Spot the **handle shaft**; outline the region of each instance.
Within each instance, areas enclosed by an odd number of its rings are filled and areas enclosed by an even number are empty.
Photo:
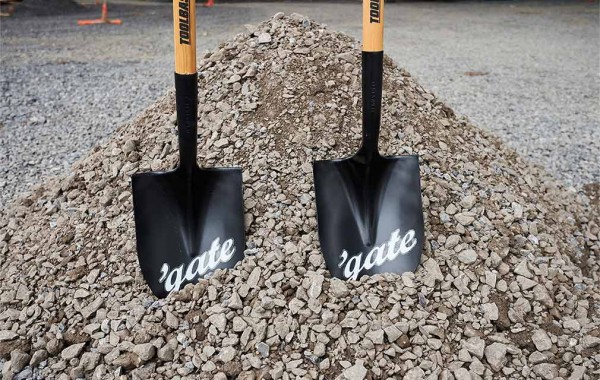
[[[174,33],[175,53],[175,72],[178,74],[192,74],[196,73],[196,19],[195,15],[196,11],[196,7],[195,0],[173,0]]]
[[[378,52],[383,51],[383,37],[384,15],[384,0],[363,0],[363,52]]]
[[[175,81],[178,134],[180,158],[180,166],[189,173],[195,167],[197,152],[197,125],[198,93],[196,59],[196,33],[195,10],[195,0],[173,0],[174,33],[175,53]]]
[[[383,32],[384,0],[363,0],[363,42],[362,65],[363,127],[363,139],[361,152],[369,162],[374,157],[379,155],[378,150],[378,142],[380,130],[381,116],[382,91],[383,73]]]
[[[369,159],[378,154],[378,142],[380,130],[381,116],[382,92],[383,66],[383,52],[362,52],[362,70],[363,124],[363,135],[362,152]]]
[[[197,147],[197,123],[198,101],[197,93],[198,89],[197,80],[197,73],[191,74],[181,74],[175,73],[176,105],[177,113],[178,135],[180,159],[179,165],[184,169],[191,169],[196,165]]]

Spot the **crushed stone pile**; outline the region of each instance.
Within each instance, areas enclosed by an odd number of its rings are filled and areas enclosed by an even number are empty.
[[[360,43],[300,16],[278,14],[201,57],[199,64],[199,162],[204,166],[243,166],[247,236],[246,259],[233,270],[219,270],[210,278],[161,300],[152,297],[141,276],[136,258],[130,177],[134,172],[174,168],[177,160],[174,97],[172,92],[72,167],[71,175],[44,183],[0,213],[0,364],[4,378],[103,378],[296,379],[591,379],[600,377],[600,216],[586,196],[570,191],[539,169],[527,163],[492,136],[459,117],[387,57],[385,63],[383,124],[380,147],[384,155],[420,154],[426,226],[426,251],[417,273],[378,275],[347,282],[329,278],[318,244],[311,166],[313,160],[349,156],[359,147],[361,114]]]

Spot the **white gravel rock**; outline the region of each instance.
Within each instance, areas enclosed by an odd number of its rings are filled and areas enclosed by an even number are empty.
[[[463,342],[462,346],[467,349],[469,353],[476,356],[480,359],[483,358],[485,347],[485,341],[477,336],[469,338]]]
[[[78,343],[80,344],[76,344],[66,347],[61,353],[61,357],[65,360],[69,360],[78,356],[82,351],[85,345],[85,343]]]
[[[133,352],[138,355],[139,358],[144,362],[151,360],[155,355],[156,353],[156,348],[153,344],[149,343],[144,343],[146,344],[139,344],[134,346],[133,348]]]
[[[461,251],[458,255],[458,258],[461,262],[466,264],[470,264],[474,263],[477,259],[477,253],[473,250],[469,249]]]
[[[260,44],[264,44],[269,43],[272,41],[271,35],[267,33],[260,33],[258,36],[258,41]]]
[[[490,365],[493,371],[498,372],[503,368],[506,361],[506,356],[508,349],[506,345],[501,343],[496,343],[489,344],[485,349],[485,356],[486,360]]]
[[[367,369],[361,364],[356,364],[348,368],[343,371],[343,375],[346,380],[364,380],[367,374]]]
[[[494,321],[498,320],[499,316],[499,311],[497,305],[493,303],[482,304],[481,308],[483,312],[484,316],[484,318],[490,321]]]
[[[425,378],[425,372],[419,367],[415,367],[406,372],[405,377],[404,375],[403,380],[420,380]]]
[[[534,366],[532,371],[537,375],[546,380],[553,380],[558,378],[559,370],[558,366],[555,364],[546,363],[542,363]]]
[[[13,340],[18,337],[18,334],[10,330],[4,330],[0,331],[0,341],[8,341]]]
[[[545,351],[551,349],[552,345],[552,342],[547,332],[541,329],[535,330],[532,336],[532,340],[538,351]]]

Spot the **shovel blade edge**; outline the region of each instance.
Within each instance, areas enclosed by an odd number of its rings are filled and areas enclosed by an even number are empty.
[[[319,239],[328,269],[335,278],[356,280],[363,275],[371,275],[379,273],[402,273],[415,270],[420,262],[424,244],[424,228],[418,156],[378,157],[368,164],[361,157],[355,156],[347,159],[318,161],[313,164],[315,186]]]
[[[203,169],[197,167],[189,174],[178,168],[171,172],[135,174],[132,178],[132,185],[138,258],[143,276],[153,293],[160,298],[165,298],[170,292],[182,289],[187,283],[194,283],[218,269],[231,268],[244,257],[245,239],[244,233],[242,173],[239,168],[213,169]]]

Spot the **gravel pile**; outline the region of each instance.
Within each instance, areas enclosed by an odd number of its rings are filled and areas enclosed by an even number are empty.
[[[0,354],[4,378],[106,378],[133,379],[194,377],[205,379],[448,379],[491,378],[592,379],[600,375],[600,290],[599,286],[600,216],[588,199],[568,190],[539,169],[528,164],[498,140],[460,118],[389,59],[385,63],[383,127],[380,148],[385,154],[420,154],[427,241],[422,264],[415,274],[374,276],[346,282],[330,278],[318,245],[311,161],[346,156],[358,148],[360,134],[360,43],[296,15],[277,14],[270,21],[252,27],[199,60],[200,163],[204,166],[243,166],[247,233],[246,259],[233,270],[222,271],[163,300],[156,300],[147,289],[137,266],[129,175],[136,172],[172,168],[177,161],[174,98],[172,92],[74,165],[70,175],[35,187],[31,193],[0,212]]]

